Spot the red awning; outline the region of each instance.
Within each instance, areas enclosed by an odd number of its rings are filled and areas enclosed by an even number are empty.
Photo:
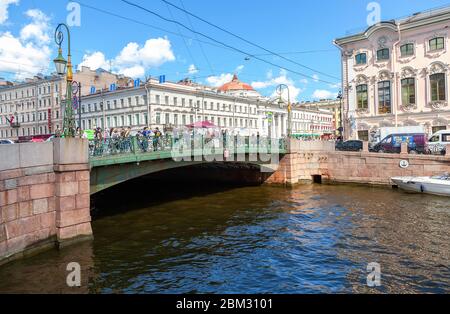
[[[217,126],[208,121],[201,121],[194,123],[186,126],[189,128],[217,128]]]

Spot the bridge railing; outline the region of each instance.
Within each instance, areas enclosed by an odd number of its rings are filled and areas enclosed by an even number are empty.
[[[273,139],[265,137],[252,137],[234,136],[214,138],[210,138],[203,136],[187,137],[189,138],[181,137],[176,138],[167,135],[160,137],[136,135],[137,136],[110,138],[96,139],[89,141],[89,157],[94,158],[116,155],[138,154],[151,153],[169,152],[183,145],[186,147],[190,146],[192,150],[201,150],[207,145],[211,147],[225,149],[231,148],[233,150],[250,152],[256,152],[260,151],[267,152],[287,152],[287,143],[286,139]]]

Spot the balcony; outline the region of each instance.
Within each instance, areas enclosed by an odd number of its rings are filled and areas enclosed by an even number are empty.
[[[12,122],[14,123],[10,123],[10,126],[15,129],[20,128],[20,123],[16,122]]]

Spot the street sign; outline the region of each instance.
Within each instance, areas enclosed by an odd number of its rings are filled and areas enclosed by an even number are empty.
[[[160,77],[159,75],[159,84],[162,84],[166,82],[166,76],[165,75],[161,75]]]
[[[136,79],[135,81],[134,79],[134,86],[135,88],[140,87],[140,79]]]
[[[78,82],[74,81],[72,83],[72,91],[73,95],[79,94],[78,93],[79,89],[79,85]]]
[[[79,97],[75,96],[74,95],[72,103],[74,111],[75,110],[79,109],[78,108],[79,102],[78,103],[78,98]]]
[[[116,83],[115,85],[114,83],[110,85],[110,91],[115,91],[116,89]]]
[[[91,86],[90,90],[90,94],[95,94],[96,93],[96,89],[95,86]]]

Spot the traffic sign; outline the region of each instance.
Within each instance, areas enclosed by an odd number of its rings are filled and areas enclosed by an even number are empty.
[[[72,105],[74,110],[77,110],[78,108],[79,103],[78,101],[78,97],[76,96],[73,97]]]
[[[79,90],[79,83],[75,81],[73,81],[72,84],[72,92],[74,95],[78,94]]]

